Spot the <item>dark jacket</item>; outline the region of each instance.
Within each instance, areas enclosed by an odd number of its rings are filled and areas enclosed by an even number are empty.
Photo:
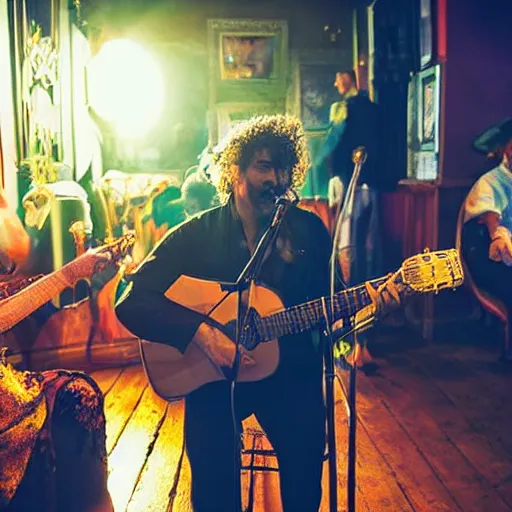
[[[183,352],[203,320],[203,316],[167,299],[164,294],[180,275],[184,275],[223,282],[235,282],[250,257],[241,222],[231,201],[226,205],[209,210],[172,230],[165,236],[131,278],[127,288],[116,305],[116,313],[120,321],[133,333],[142,339],[171,345]],[[331,243],[329,235],[321,220],[316,215],[291,206],[284,219],[280,233],[286,234],[291,241],[293,262],[285,262],[275,249],[261,268],[260,281],[278,292],[286,308],[329,293],[329,263]],[[312,333],[305,332],[280,339],[281,359],[307,366],[314,354]]]
[[[347,117],[337,129],[339,137],[331,157],[332,171],[333,175],[340,177],[344,184],[348,185],[354,169],[353,152],[358,146],[364,146],[368,158],[362,167],[359,179],[359,184],[365,183],[371,187],[379,190],[381,178],[378,173],[378,168],[380,148],[379,146],[380,124],[379,107],[365,95],[359,93],[347,100]]]

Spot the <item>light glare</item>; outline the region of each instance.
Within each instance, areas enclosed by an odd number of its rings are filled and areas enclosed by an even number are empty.
[[[91,105],[102,118],[112,123],[120,137],[128,139],[133,139],[142,137],[156,124],[161,114],[164,99],[164,86],[162,74],[157,63],[149,53],[138,44],[127,39],[118,39],[107,42],[91,62],[88,68],[88,85],[89,101]]]

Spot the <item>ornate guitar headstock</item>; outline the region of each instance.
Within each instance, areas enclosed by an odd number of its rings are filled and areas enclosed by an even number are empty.
[[[102,271],[106,268],[119,261],[125,257],[135,242],[135,234],[130,232],[107,244],[89,250],[60,269],[67,281],[72,286],[81,279],[88,279],[94,274]]]
[[[119,261],[127,255],[130,249],[134,246],[136,239],[135,232],[131,231],[124,235],[97,248],[100,253],[108,253],[111,259],[115,261]]]
[[[456,249],[440,250],[431,252],[427,248],[423,253],[407,258],[403,263],[398,273],[401,283],[408,289],[417,293],[424,293],[437,292],[443,289],[453,289],[461,285],[464,281],[464,273],[459,253]]]

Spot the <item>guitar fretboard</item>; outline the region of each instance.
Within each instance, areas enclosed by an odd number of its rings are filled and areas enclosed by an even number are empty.
[[[326,315],[332,325],[334,321],[344,318],[349,318],[356,314],[359,310],[371,303],[371,299],[364,284],[336,293],[333,298],[325,297],[307,302],[278,312],[260,319],[257,326],[258,336],[261,341],[267,341],[285,335],[298,333],[326,325]],[[387,280],[386,277],[370,281],[371,285],[376,288]]]

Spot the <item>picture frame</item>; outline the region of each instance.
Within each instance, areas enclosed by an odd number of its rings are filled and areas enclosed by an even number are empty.
[[[333,85],[336,73],[339,69],[339,65],[332,63],[299,63],[299,86],[300,102],[299,115],[302,120],[305,131],[310,132],[326,131],[329,127],[330,123],[330,113],[331,105],[340,100],[340,96]]]
[[[421,68],[425,68],[432,62],[434,55],[434,27],[433,23],[434,21],[432,0],[420,0],[420,10],[419,33],[419,40],[420,64]]]
[[[236,33],[221,33],[219,46],[220,54],[219,60],[220,68],[220,80],[269,80],[274,79],[278,71],[275,60],[276,53],[277,35],[269,33],[255,34],[251,34],[242,32]]]
[[[418,74],[418,138],[421,151],[433,151],[437,153],[439,150],[439,124],[440,102],[440,83],[441,77],[439,64],[422,71]]]
[[[270,101],[274,98],[284,98],[286,93],[286,81],[288,69],[288,23],[284,20],[232,19],[208,19],[207,24],[209,72],[209,103],[211,108],[219,103],[240,102],[256,103]]]
[[[294,51],[291,56],[292,73],[287,98],[287,111],[301,119],[306,133],[322,135],[326,133],[330,125],[329,117],[331,105],[342,98],[334,86],[335,76],[340,69],[351,69],[352,54],[344,49],[318,51]]]

